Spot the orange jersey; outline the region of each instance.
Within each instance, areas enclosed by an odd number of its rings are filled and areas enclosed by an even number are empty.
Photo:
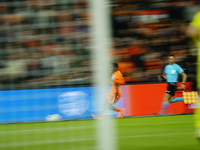
[[[109,103],[114,104],[116,104],[119,99],[121,96],[121,89],[120,85],[125,85],[125,81],[124,81],[122,73],[120,71],[116,71],[112,74],[111,81],[111,85],[112,85],[111,89],[107,95],[106,98],[107,98]]]

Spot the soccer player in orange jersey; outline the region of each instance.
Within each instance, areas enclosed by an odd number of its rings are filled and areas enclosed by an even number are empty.
[[[117,63],[113,63],[110,68],[110,71],[113,72],[111,79],[111,85],[112,85],[111,89],[106,96],[104,107],[104,113],[106,108],[110,110],[117,111],[118,113],[117,117],[119,118],[123,118],[123,115],[124,109],[120,109],[116,107],[112,106],[115,105],[120,98],[121,96],[121,85],[125,85],[125,81],[124,81],[122,73],[118,70],[118,66],[119,67]],[[93,115],[92,116],[96,119],[101,119],[103,118],[99,118]]]
[[[121,96],[121,85],[125,85],[125,81],[124,81],[122,73],[118,70],[119,67],[117,63],[113,63],[111,67],[111,72],[113,72],[111,79],[111,84],[112,86],[110,91],[109,92],[106,96],[107,101],[106,99],[104,110],[107,105],[107,109],[115,111],[118,111],[118,116],[119,118],[123,118],[123,113],[124,109],[120,109],[113,106],[114,105],[115,105],[120,98]]]

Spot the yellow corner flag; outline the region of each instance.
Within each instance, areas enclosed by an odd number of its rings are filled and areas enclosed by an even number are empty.
[[[195,91],[191,91],[193,92],[183,92],[184,103],[187,104],[191,104],[198,103],[198,93]]]

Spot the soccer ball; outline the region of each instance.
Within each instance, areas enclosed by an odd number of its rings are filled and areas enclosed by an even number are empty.
[[[52,114],[54,115],[49,115],[46,117],[46,121],[56,121],[62,118],[61,117],[59,114]]]

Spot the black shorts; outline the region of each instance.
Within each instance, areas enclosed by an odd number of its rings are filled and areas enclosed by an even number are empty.
[[[168,85],[166,93],[171,94],[169,95],[174,96],[175,95],[175,91],[177,91],[177,84],[175,83],[168,83]]]

